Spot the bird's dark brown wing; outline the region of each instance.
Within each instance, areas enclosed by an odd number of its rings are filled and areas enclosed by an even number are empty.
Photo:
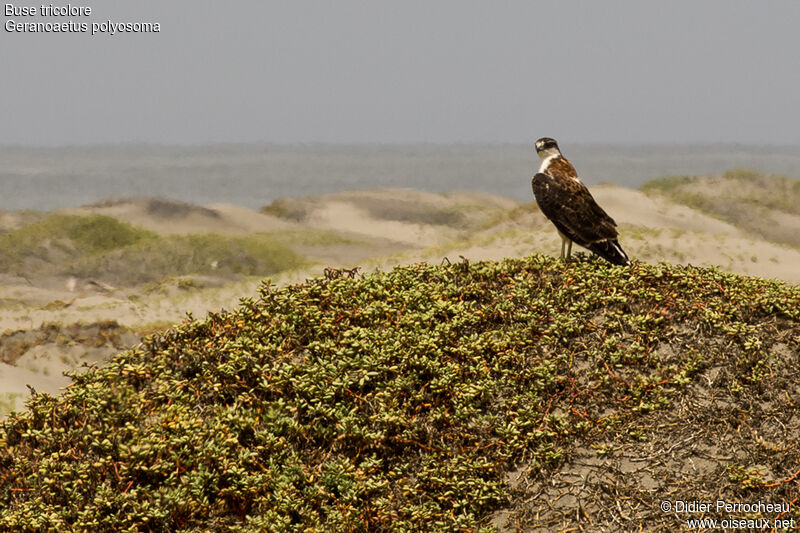
[[[579,181],[569,178],[558,178],[542,173],[537,173],[532,180],[533,194],[542,212],[560,231],[574,242],[585,247],[590,244],[610,240],[615,240],[617,236],[616,223],[596,202],[587,188]]]

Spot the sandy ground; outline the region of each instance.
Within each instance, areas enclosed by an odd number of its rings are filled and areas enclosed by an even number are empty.
[[[270,281],[278,284],[293,283],[321,275],[325,267],[361,267],[363,272],[419,261],[440,262],[446,257],[455,262],[461,255],[471,260],[494,259],[540,253],[558,256],[561,243],[554,229],[534,205],[520,205],[509,199],[478,193],[435,194],[396,189],[344,193],[292,200],[288,207],[294,215],[285,218],[223,203],[204,207],[152,199],[112,200],[63,212],[105,214],[158,233],[214,233],[232,235],[306,228],[332,231],[351,242],[298,246],[295,250],[317,262],[310,267],[276,276]],[[200,319],[209,311],[234,308],[242,297],[254,297],[262,279],[253,277],[224,281],[209,279],[187,289],[174,279],[153,290],[140,287],[109,287],[86,280],[48,279],[34,286],[24,279],[0,275],[0,342],[0,349],[10,353],[0,365],[0,413],[22,408],[30,385],[38,391],[56,393],[70,382],[62,371],[100,362],[146,335],[181,321],[188,311]],[[620,242],[632,258],[652,263],[661,261],[697,265],[718,265],[733,272],[800,283],[800,249],[761,240],[731,225],[687,207],[629,189],[606,185],[592,188],[596,199],[619,224]],[[112,343],[104,337],[58,335],[45,341],[33,334],[48,325],[93,324],[105,321],[114,321],[126,332]],[[2,213],[3,230],[36,220],[32,215]],[[21,335],[30,337],[28,344],[17,343],[11,353],[8,346]]]

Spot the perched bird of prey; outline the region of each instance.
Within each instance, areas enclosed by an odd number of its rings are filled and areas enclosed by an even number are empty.
[[[532,178],[532,188],[535,199],[542,212],[555,226],[562,240],[561,258],[570,258],[573,241],[617,266],[629,264],[628,257],[619,244],[615,221],[598,205],[587,188],[579,178],[575,168],[561,153],[556,141],[551,138],[545,137],[536,141],[535,147],[541,163],[539,170]]]

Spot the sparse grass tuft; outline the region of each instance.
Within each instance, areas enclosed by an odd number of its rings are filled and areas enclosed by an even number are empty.
[[[693,176],[680,175],[678,176],[667,176],[651,180],[643,184],[640,188],[641,191],[646,192],[657,192],[667,194],[679,189],[684,186],[695,182],[700,178]]]
[[[720,176],[676,176],[652,180],[641,187],[642,191],[664,195],[673,200],[735,225],[760,237],[779,243],[800,246],[800,231],[795,218],[800,215],[800,180],[782,176],[774,176],[747,169],[733,169]]]
[[[259,212],[295,222],[301,222],[305,220],[309,214],[306,206],[296,200],[288,199],[276,199],[268,205],[261,208]]]

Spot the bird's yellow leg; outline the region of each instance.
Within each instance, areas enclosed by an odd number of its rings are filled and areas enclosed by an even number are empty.
[[[561,251],[561,259],[568,260],[571,256],[572,240],[570,239],[559,231],[558,233],[561,238],[562,242]]]

